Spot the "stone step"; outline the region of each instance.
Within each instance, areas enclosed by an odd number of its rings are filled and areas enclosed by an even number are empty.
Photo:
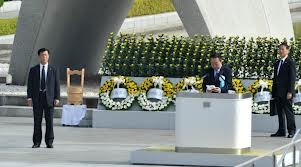
[[[5,41],[4,40],[3,38],[1,41],[1,37],[2,38],[4,37],[2,36],[3,37],[0,36],[0,50],[12,50],[13,46],[13,44],[10,44]]]
[[[27,100],[26,96],[22,96],[6,95],[0,95],[0,106],[14,106],[23,107],[27,107]],[[98,98],[92,98],[84,97],[83,100],[84,101],[83,104],[87,105],[88,108],[97,108],[98,100]],[[67,97],[63,96],[61,98],[60,104],[67,104]],[[61,107],[63,106],[58,106]]]
[[[11,106],[8,105],[4,106],[0,106],[0,117],[33,117],[33,114],[32,107],[20,106]],[[92,115],[93,109],[88,107],[86,115],[81,122],[79,126],[90,127],[92,126]],[[56,107],[54,113],[54,118],[59,119],[57,118],[61,118],[62,114],[62,107]]]
[[[7,64],[6,66],[9,67],[10,59],[12,54],[12,50],[1,50],[0,48],[0,64]],[[3,68],[2,65],[0,67],[1,68]]]

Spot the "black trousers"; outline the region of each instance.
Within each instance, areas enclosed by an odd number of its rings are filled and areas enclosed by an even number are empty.
[[[54,139],[53,124],[53,116],[54,108],[48,106],[46,97],[46,93],[40,92],[39,97],[39,102],[36,106],[35,103],[33,107],[34,121],[34,128],[33,139],[33,143],[37,145],[40,145],[42,140],[42,126],[43,112],[44,114],[46,123],[46,127],[45,140],[46,145],[52,145]]]
[[[285,98],[283,98],[277,97],[277,110],[278,114],[279,126],[278,132],[283,133],[287,132],[286,131],[285,124],[285,118],[286,116],[287,128],[287,129],[290,134],[294,134],[296,130],[295,119],[295,117],[292,106],[292,100],[288,100]]]

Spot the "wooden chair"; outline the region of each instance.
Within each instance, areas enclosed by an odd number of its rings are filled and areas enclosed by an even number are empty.
[[[77,105],[83,104],[83,97],[84,79],[84,75],[85,69],[80,70],[82,71],[76,70],[70,70],[70,68],[67,68],[67,91],[68,99],[67,97],[68,104],[72,104]],[[71,76],[72,75],[80,75],[81,77],[81,82],[80,86],[71,86],[70,80]]]

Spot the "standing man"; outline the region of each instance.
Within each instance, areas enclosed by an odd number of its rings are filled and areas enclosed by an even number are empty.
[[[232,71],[231,69],[227,67],[222,65],[222,59],[220,54],[216,53],[210,57],[211,66],[208,70],[207,68],[206,74],[203,77],[203,92],[218,93],[228,93],[228,89],[229,91],[232,87]],[[214,86],[210,88],[210,90],[207,89],[207,85],[210,85]]]
[[[295,90],[296,70],[295,66],[295,62],[288,56],[289,52],[289,47],[286,42],[279,45],[279,54],[281,59],[277,61],[274,65],[274,75],[273,82],[272,97],[276,100],[279,123],[279,128],[276,133],[271,135],[271,137],[277,137],[286,136],[285,121],[285,116],[286,118],[288,133],[288,138],[292,138],[294,135],[296,130],[295,119],[292,106],[292,101]]]
[[[60,96],[60,87],[58,71],[52,66],[48,64],[49,56],[50,52],[47,48],[43,48],[38,51],[38,53],[40,64],[37,65],[31,68],[29,73],[27,91],[28,105],[33,107],[34,123],[33,144],[32,148],[39,148],[42,140],[42,124],[43,112],[45,116],[46,126],[45,141],[47,148],[53,148],[54,133],[53,130],[53,118],[54,106],[57,106],[59,104]]]

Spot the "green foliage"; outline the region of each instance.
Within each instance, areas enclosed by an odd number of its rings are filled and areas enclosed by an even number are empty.
[[[5,35],[14,34],[16,31],[17,19],[15,18],[13,19],[0,19],[0,37],[1,35]]]
[[[133,5],[128,14],[128,17],[140,16],[145,15],[149,15],[162,13],[175,11],[174,7],[172,3],[172,0],[135,0]]]
[[[4,0],[0,0],[0,7],[4,4]]]
[[[192,38],[160,35],[158,37],[132,34],[119,34],[116,38],[112,32],[107,44],[107,46],[102,67],[106,75],[119,75],[141,77],[145,77],[157,75],[168,77],[172,77],[201,76],[204,74],[204,70],[210,66],[210,55],[216,52],[222,53],[223,59],[223,63],[231,67],[233,71],[234,77],[246,79],[263,78],[271,78],[273,71],[273,65],[277,58],[279,43],[283,41],[275,38],[260,37],[247,39],[238,37],[219,37],[199,36],[197,35]],[[290,56],[296,61],[298,76],[300,78],[300,71],[301,61],[300,56],[301,40],[290,40],[291,48]]]

